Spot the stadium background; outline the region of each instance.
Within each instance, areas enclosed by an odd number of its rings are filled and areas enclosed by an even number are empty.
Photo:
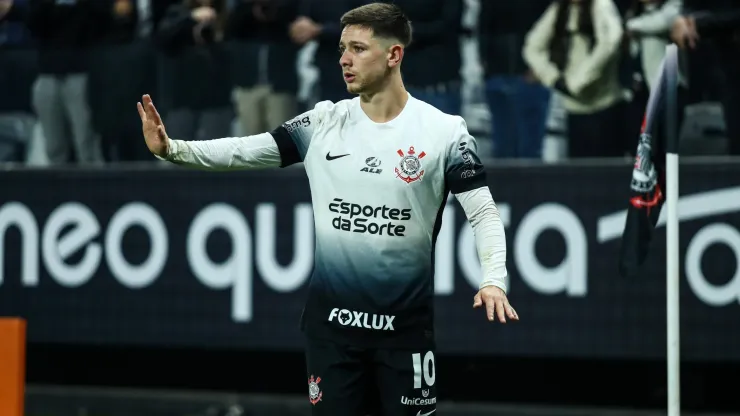
[[[304,260],[311,254],[307,183],[301,168],[272,172],[217,174],[185,171],[152,161],[141,142],[134,104],[142,93],[151,93],[165,114],[174,107],[178,90],[199,89],[172,75],[183,68],[145,35],[107,41],[91,48],[88,95],[94,124],[103,146],[105,164],[49,163],[44,154],[45,135],[34,110],[32,88],[38,74],[38,52],[21,27],[2,20],[0,51],[0,149],[7,167],[0,174],[0,217],[1,243],[0,316],[22,316],[28,320],[27,416],[98,415],[102,416],[279,415],[309,415],[298,322],[308,269]],[[479,2],[465,1],[459,33],[449,33],[460,42],[460,112],[479,141],[490,173],[490,184],[506,224],[512,301],[524,319],[516,326],[487,325],[470,307],[477,267],[469,230],[453,199],[446,210],[446,232],[440,237],[437,286],[440,349],[436,362],[440,415],[554,415],[661,414],[665,404],[664,228],[658,228],[654,253],[641,277],[628,280],[618,275],[617,266],[619,213],[626,209],[631,166],[630,157],[574,160],[555,150],[534,159],[495,158],[487,80],[480,55]],[[730,153],[719,96],[724,86],[714,48],[710,42],[691,58],[693,97],[682,127],[682,192],[702,214],[681,219],[683,404],[691,412],[740,414],[736,377],[740,370],[740,283],[739,190],[740,162]],[[309,42],[298,52],[296,96],[300,108],[310,108],[321,96],[321,69],[316,66],[317,42]],[[566,113],[553,97],[549,104],[543,148],[562,146]],[[244,280],[216,270],[214,263],[236,266],[245,263]],[[76,242],[63,241],[73,227],[91,232]],[[197,218],[212,228],[198,236],[189,235]],[[147,271],[134,267],[151,258],[159,259]],[[240,134],[242,127],[232,113],[231,133]],[[199,257],[189,251],[191,242],[204,245]],[[514,47],[505,56],[519,62],[521,50]],[[532,0],[530,13],[539,16],[543,5]],[[219,217],[231,219],[219,230]],[[623,13],[629,4],[616,2]]]

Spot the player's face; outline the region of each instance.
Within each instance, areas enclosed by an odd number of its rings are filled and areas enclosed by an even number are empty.
[[[341,54],[340,63],[348,92],[358,94],[370,92],[379,88],[390,70],[388,48],[384,47],[384,42],[374,37],[372,29],[365,28],[358,26],[347,26],[342,31],[339,48]]]

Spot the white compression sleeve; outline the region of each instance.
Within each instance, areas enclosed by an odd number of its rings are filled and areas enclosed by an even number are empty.
[[[279,167],[281,163],[281,155],[277,144],[270,133],[263,133],[245,137],[232,137],[202,141],[187,141],[170,139],[168,155],[165,160],[178,164],[217,170],[244,169],[254,169]]]
[[[483,279],[479,287],[495,286],[507,292],[506,281],[507,274],[506,263],[506,243],[504,226],[501,220],[500,215],[488,187],[486,186],[454,195],[463,209],[472,227],[475,237],[477,250],[483,274]]]

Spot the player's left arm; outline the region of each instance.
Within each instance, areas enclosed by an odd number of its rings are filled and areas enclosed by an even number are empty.
[[[447,185],[461,205],[474,232],[477,251],[483,274],[478,293],[474,297],[474,308],[485,306],[487,317],[491,322],[497,318],[502,324],[508,319],[519,320],[517,313],[509,303],[506,294],[507,289],[506,284],[507,271],[506,266],[506,244],[504,226],[486,180],[486,172],[477,152],[477,141],[468,133],[465,121],[458,116],[459,120],[455,129],[454,137],[449,146],[445,172]]]

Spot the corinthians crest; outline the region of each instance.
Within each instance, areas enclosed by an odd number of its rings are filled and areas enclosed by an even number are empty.
[[[395,169],[396,176],[407,183],[411,183],[418,180],[421,180],[425,172],[422,167],[421,160],[426,154],[422,151],[418,156],[413,146],[410,146],[408,152],[404,153],[400,148],[397,152],[401,158],[399,165]]]
[[[650,214],[650,209],[658,205],[663,197],[662,191],[658,179],[658,173],[652,160],[652,146],[650,134],[643,133],[640,138],[635,159],[631,183],[631,190],[640,194],[629,199],[630,203],[636,208],[646,208],[649,216]]]
[[[653,191],[658,179],[658,175],[652,160],[652,145],[650,135],[643,133],[640,138],[636,154],[631,185],[631,189],[636,192],[643,193],[647,193]]]
[[[322,379],[319,377],[315,378],[312,374],[308,381],[309,389],[309,399],[312,405],[316,405],[322,398],[323,393],[322,393],[318,385]]]

